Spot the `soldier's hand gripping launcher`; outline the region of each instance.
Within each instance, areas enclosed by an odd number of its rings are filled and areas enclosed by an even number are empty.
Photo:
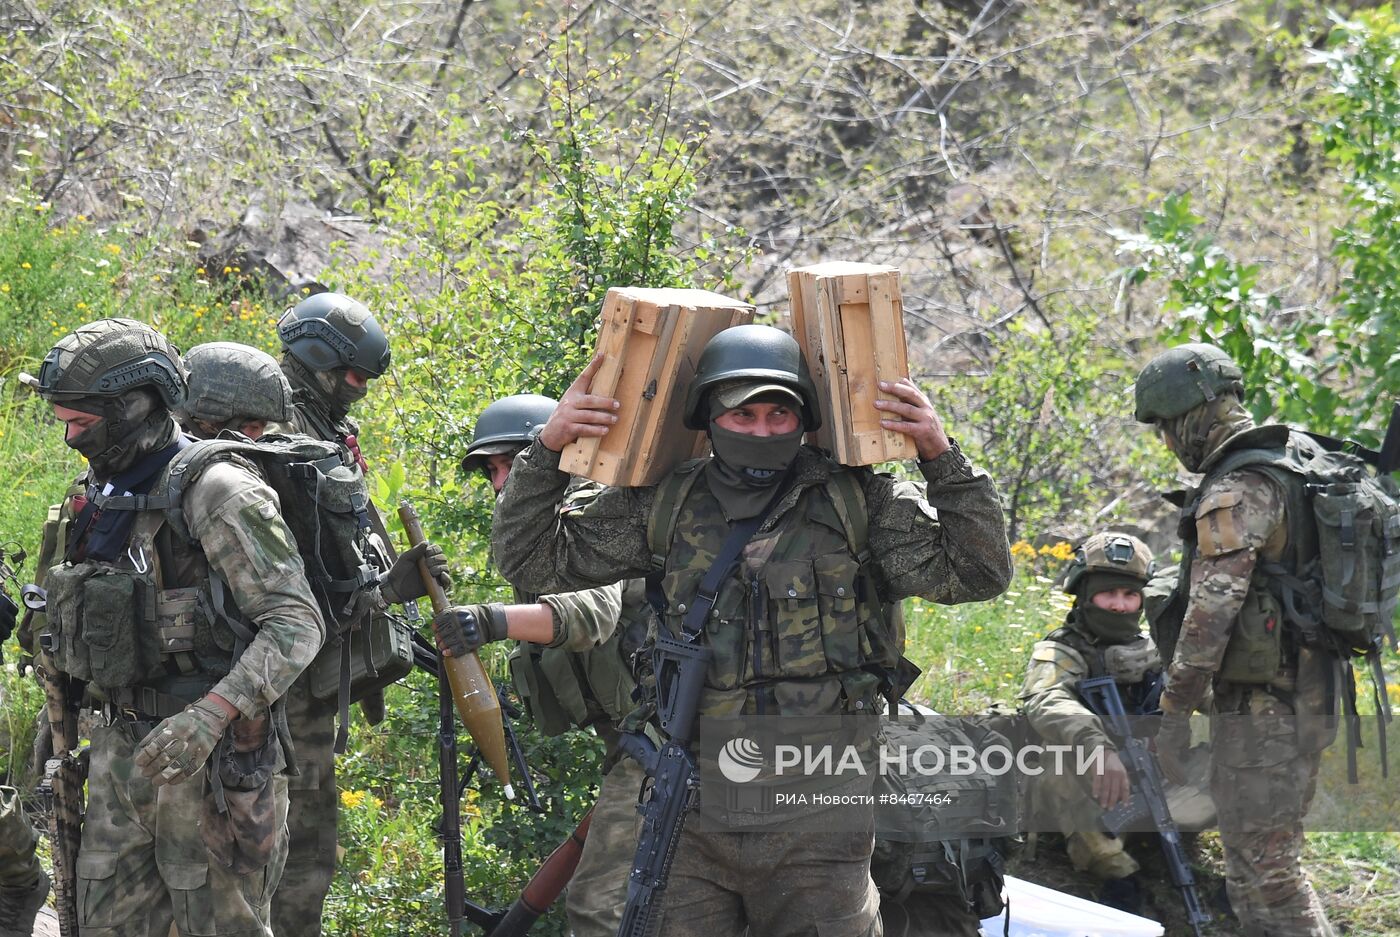
[[[659,749],[643,732],[623,733],[620,743],[625,752],[640,763],[646,774],[639,801],[642,825],[629,879],[628,893],[617,937],[649,937],[656,927],[656,912],[669,875],[687,812],[696,804],[699,790],[698,766],[691,750],[696,713],[712,651],[707,647],[661,635],[656,640],[653,657],[656,678],[658,722],[667,739]]]
[[[1134,736],[1117,683],[1112,676],[1082,679],[1078,685],[1079,694],[1091,711],[1103,719],[1118,748],[1118,753],[1129,776],[1134,799],[1145,806],[1158,832],[1164,857],[1169,869],[1173,884],[1180,893],[1189,923],[1197,937],[1201,937],[1201,926],[1210,921],[1210,915],[1204,911],[1195,887],[1194,877],[1175,823],[1168,806],[1157,761],[1141,739]]]

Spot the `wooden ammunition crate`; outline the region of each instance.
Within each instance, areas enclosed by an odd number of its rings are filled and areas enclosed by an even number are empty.
[[[879,425],[883,414],[873,406],[877,399],[896,399],[878,389],[880,379],[892,382],[909,375],[898,269],[889,266],[843,262],[830,262],[789,270],[788,278],[793,334],[801,347],[816,386],[823,419],[821,427],[810,437],[812,442],[831,451],[840,464],[866,465],[918,457],[913,440],[905,434],[885,430]]]
[[[604,437],[583,437],[562,450],[561,469],[611,486],[645,486],[654,484],[681,462],[704,454],[708,443],[703,433],[684,428],[683,406],[701,352],[710,338],[723,329],[750,322],[754,311],[750,305],[703,289],[610,288],[604,301],[598,347],[605,357],[592,383],[592,392],[619,399],[618,421]]]

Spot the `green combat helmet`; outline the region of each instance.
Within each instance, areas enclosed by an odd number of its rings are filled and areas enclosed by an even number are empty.
[[[518,394],[502,398],[492,403],[481,412],[475,424],[472,439],[461,465],[468,472],[484,468],[487,456],[509,453],[528,445],[541,430],[557,406],[557,401],[549,397],[532,394]]]
[[[723,330],[709,340],[702,352],[686,400],[684,423],[688,429],[705,430],[709,425],[707,393],[717,385],[733,381],[767,381],[795,389],[802,398],[805,430],[811,431],[821,427],[821,417],[815,388],[797,342],[788,334],[774,327],[763,325],[742,325]]]
[[[183,403],[187,389],[185,372],[178,350],[162,335],[146,324],[131,319],[111,318],[84,325],[60,340],[46,355],[37,377],[21,373],[20,380],[51,403],[102,417],[101,421],[66,441],[86,458],[99,478],[106,478],[130,466],[138,456],[168,441],[174,432],[169,412]]]
[[[1136,418],[1139,422],[1150,423],[1177,418],[1226,392],[1243,393],[1242,371],[1223,350],[1211,344],[1193,343],[1178,346],[1161,353],[1149,362],[1141,372],[1135,384]]]
[[[184,359],[188,372],[188,396],[181,410],[185,416],[220,427],[253,420],[287,422],[295,418],[291,386],[274,358],[260,349],[233,342],[211,342],[191,348]]]
[[[343,294],[326,292],[310,296],[284,313],[278,324],[278,333],[285,350],[314,373],[352,367],[370,377],[381,377],[390,365],[390,349],[385,333],[368,308]]]
[[[145,323],[125,318],[108,318],[82,326],[66,336],[50,349],[41,365],[38,377],[21,373],[20,380],[50,402],[61,404],[90,397],[116,398],[137,387],[150,386],[158,393],[168,409],[179,406],[186,396],[186,379],[178,350],[163,336]]]
[[[1143,541],[1129,534],[1112,532],[1101,532],[1093,535],[1081,544],[1067,569],[1062,587],[1064,592],[1074,594],[1085,576],[1092,573],[1105,573],[1122,580],[1121,585],[1129,585],[1140,590],[1152,576],[1154,567],[1152,552]]]

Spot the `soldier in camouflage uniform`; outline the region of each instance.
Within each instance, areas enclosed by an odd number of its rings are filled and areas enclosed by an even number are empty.
[[[92,730],[87,806],[77,867],[78,915],[85,936],[165,935],[173,923],[182,934],[267,935],[270,903],[285,858],[286,758],[272,708],[320,647],[324,626],[274,494],[249,463],[236,459],[213,461],[186,483],[178,508],[188,539],[175,533],[166,512],[169,463],[187,443],[171,416],[187,390],[179,355],[158,332],[132,319],[106,319],[83,327],[61,340],[48,354],[37,377],[20,376],[47,400],[66,429],[66,443],[88,458],[90,479],[66,532],[64,557],[47,573],[46,665],[86,686],[85,704],[101,709],[104,724]]]
[[[615,420],[616,401],[589,392],[601,355],[575,380],[539,436],[515,463],[496,510],[493,549],[498,566],[517,587],[542,592],[597,586],[627,578],[658,574],[666,608],[663,627],[674,634],[733,521],[769,513],[721,588],[702,635],[713,653],[700,706],[698,733],[711,717],[752,714],[877,718],[884,674],[895,666],[900,648],[880,612],[881,605],[915,594],[946,604],[994,597],[1006,588],[1012,569],[999,500],[990,477],[975,470],[947,435],[926,396],[908,379],[880,387],[891,398],[878,402],[883,427],[913,437],[927,488],[864,468],[839,467],[825,452],[801,445],[804,432],[820,424],[815,391],[795,340],[769,326],[739,326],[720,333],[706,346],[687,394],[686,425],[709,433],[716,455],[678,468],[691,482],[677,509],[670,544],[649,545],[648,529],[659,487],[607,488],[578,510],[559,512],[570,478],[558,469],[560,449],[580,436],[602,436]],[[806,934],[879,935],[878,896],[869,871],[873,843],[873,811],[865,831],[788,832],[757,830],[702,832],[687,824],[663,901],[661,931],[669,935]],[[852,546],[832,491],[843,473],[864,502],[869,554]]]
[[[513,681],[541,733],[554,736],[574,728],[592,728],[607,745],[612,768],[603,773],[582,856],[569,885],[565,906],[573,937],[612,937],[618,931],[636,844],[636,795],[644,778],[640,766],[630,759],[616,760],[619,721],[634,707],[631,656],[645,638],[651,614],[642,580],[582,591],[535,597],[516,591],[516,605],[471,606],[451,609],[435,617],[434,626],[446,654],[464,654],[488,641],[513,639],[517,642],[510,659]],[[462,467],[469,472],[481,471],[499,495],[506,482],[515,456],[535,438],[555,408],[557,401],[538,395],[514,395],[494,402],[479,415]],[[593,488],[585,486],[574,491],[570,504],[581,505]]]
[[[1219,468],[1241,453],[1282,448],[1290,438],[1287,426],[1256,426],[1242,404],[1242,372],[1221,349],[1207,344],[1186,344],[1161,353],[1144,368],[1135,387],[1137,420],[1152,424],[1185,469],[1204,476],[1182,510],[1183,586],[1189,590],[1184,618],[1161,698],[1162,721],[1157,740],[1158,759],[1166,775],[1180,781],[1190,735],[1189,715],[1207,705],[1212,716],[1211,789],[1219,815],[1229,897],[1246,934],[1256,937],[1313,937],[1335,933],[1301,867],[1302,821],[1314,796],[1321,752],[1336,733],[1320,717],[1329,711],[1327,674],[1331,666],[1323,651],[1302,645],[1293,627],[1282,627],[1273,678],[1259,682],[1231,678],[1232,649],[1261,626],[1273,634],[1282,616],[1272,597],[1277,576],[1296,576],[1311,559],[1304,544],[1290,543],[1289,494],[1281,475],[1245,464],[1222,472]]]
[[[49,891],[49,881],[36,856],[37,840],[21,805],[19,792],[12,787],[0,785],[0,937],[30,937],[34,920]],[[0,584],[0,642],[6,641],[15,627],[18,608]],[[0,727],[0,747],[10,749],[9,780],[15,780],[21,772],[15,763],[13,748],[7,734]],[[0,689],[0,712],[7,712],[3,689]]]
[[[1104,881],[1100,902],[1140,914],[1142,893],[1136,875],[1140,865],[1124,848],[1123,839],[1102,830],[1101,813],[1129,800],[1129,775],[1100,719],[1088,708],[1077,690],[1081,679],[1113,675],[1130,716],[1156,712],[1162,666],[1155,642],[1141,631],[1143,590],[1153,571],[1151,551],[1140,539],[1119,532],[1092,535],[1079,547],[1062,587],[1076,599],[1063,625],[1034,645],[1020,699],[1029,724],[1044,742],[1106,751],[1103,772],[1093,777],[1087,790],[1076,776],[1048,772],[1034,778],[1035,815],[1059,820],[1074,867]],[[1214,819],[1208,796],[1196,789],[1166,784],[1167,797],[1178,826],[1199,829]]]
[[[287,347],[281,363],[255,348],[234,343],[211,343],[191,349],[188,359],[191,393],[178,415],[191,434],[208,439],[227,429],[257,440],[264,432],[303,433],[348,447],[359,458],[354,425],[345,417],[350,403],[362,396],[369,380],[383,373],[389,358],[387,341],[366,308],[336,293],[321,293],[307,299],[285,314],[278,329]],[[334,875],[337,845],[337,791],[334,768],[336,705],[312,696],[309,671],[286,693],[287,718],[297,756],[298,773],[289,779],[289,851],[282,882],[273,903],[273,932],[281,937],[320,934],[324,902]],[[392,602],[414,600],[424,594],[415,563],[425,556],[434,575],[446,576],[446,560],[440,547],[429,544],[404,553],[391,565],[382,553],[371,559],[382,570],[376,594],[356,606],[363,614],[382,614]]]

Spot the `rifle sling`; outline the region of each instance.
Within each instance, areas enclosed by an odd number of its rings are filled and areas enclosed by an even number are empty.
[[[682,627],[685,640],[694,641],[700,634],[717,601],[718,593],[723,582],[737,564],[740,554],[779,502],[791,487],[790,479],[776,487],[775,491],[759,513],[749,518],[742,519],[732,525],[713,563],[702,579],[698,591],[684,617]]]

